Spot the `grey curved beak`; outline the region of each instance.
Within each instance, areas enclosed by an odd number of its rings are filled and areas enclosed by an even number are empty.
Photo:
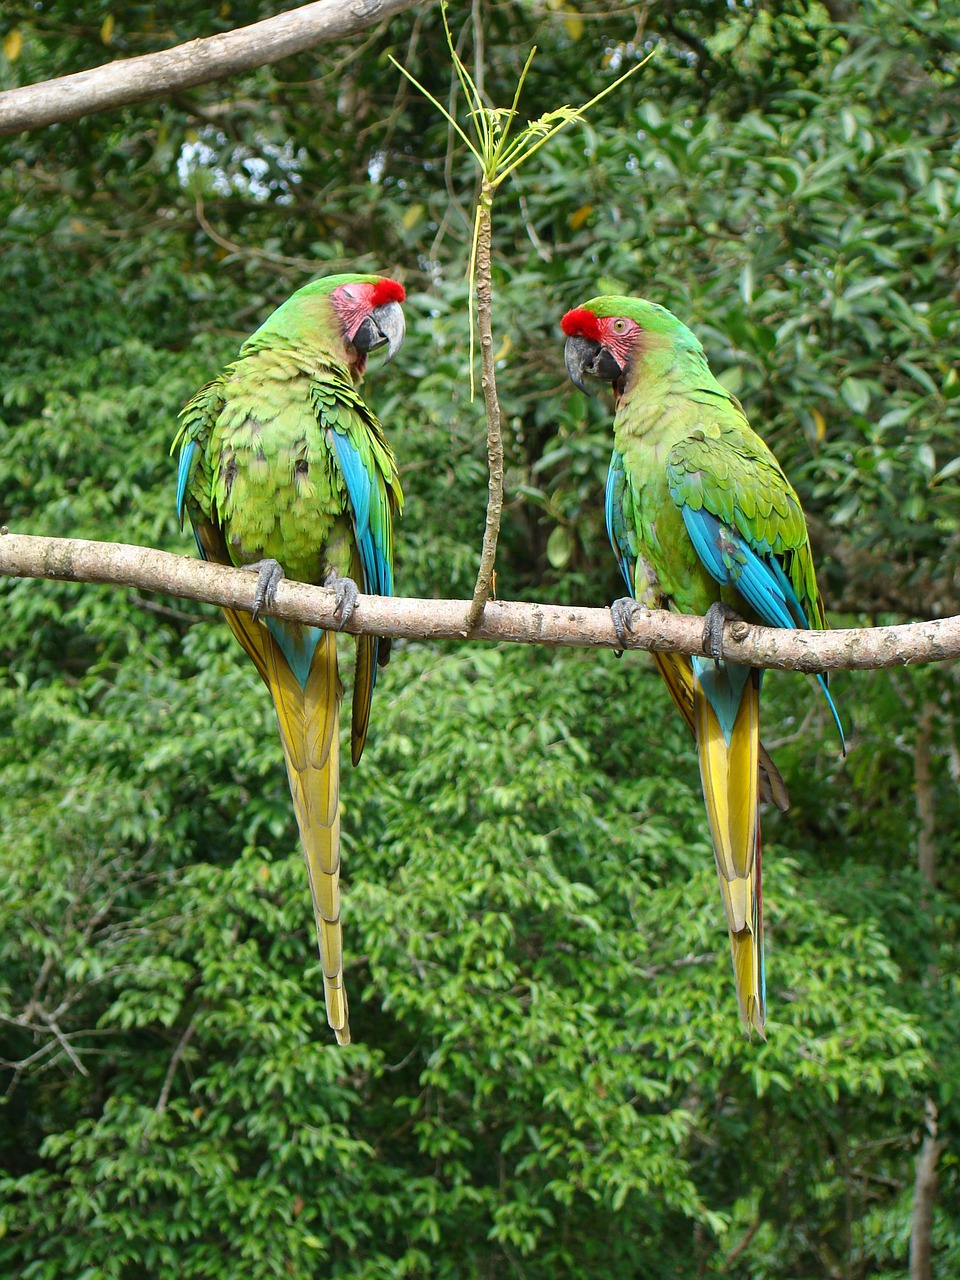
[[[587,395],[592,394],[585,380],[586,375],[611,383],[617,382],[623,373],[622,368],[606,348],[595,340],[576,336],[567,339],[564,349],[564,358],[568,375],[573,383]]]
[[[564,351],[564,359],[567,372],[570,379],[578,389],[587,395],[591,394],[585,382],[585,375],[589,367],[593,363],[600,348],[596,341],[580,337],[571,337],[566,340]]]
[[[401,346],[405,333],[405,323],[402,308],[398,302],[393,301],[376,307],[360,325],[353,337],[353,345],[361,352],[367,353],[377,350],[386,345],[387,350],[384,363],[392,359]]]

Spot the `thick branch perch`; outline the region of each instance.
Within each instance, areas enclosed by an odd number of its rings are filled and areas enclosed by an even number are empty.
[[[254,604],[255,574],[145,547],[1,533],[0,538],[0,575],[109,584],[139,588],[249,611]],[[803,632],[756,627],[737,621],[725,625],[723,649],[725,656],[752,666],[809,672],[875,668],[942,661],[960,656],[960,616],[941,620],[878,628]],[[579,647],[620,648],[608,610],[519,602],[490,601],[470,639]],[[470,605],[467,601],[361,596],[345,631],[415,639],[463,639]],[[702,654],[702,619],[652,610],[641,621],[629,648]],[[263,610],[281,618],[327,627],[334,626],[335,594],[324,588],[286,581],[279,583],[277,608]]]
[[[412,6],[418,0],[321,0],[243,28],[187,43],[169,50],[113,62],[86,71],[0,93],[0,136],[77,118],[96,111],[144,101],[243,72],[301,52],[313,46],[350,35]]]

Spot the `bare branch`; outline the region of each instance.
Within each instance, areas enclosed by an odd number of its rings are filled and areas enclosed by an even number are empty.
[[[251,573],[149,548],[123,544],[19,535],[0,529],[0,574],[14,577],[97,583],[138,588],[251,612],[257,578]],[[960,656],[960,616],[933,621],[873,628],[826,631],[792,631],[754,626],[738,620],[725,624],[722,650],[726,658],[758,667],[809,672],[881,668],[943,661]],[[479,640],[587,648],[621,649],[608,610],[521,602],[490,601],[469,637]],[[350,633],[414,639],[459,639],[467,636],[469,601],[362,596],[344,630]],[[628,648],[702,655],[702,618],[655,610],[643,613]],[[286,580],[279,583],[276,607],[264,608],[263,613],[330,629],[337,627],[335,592]]]
[[[917,723],[914,757],[914,786],[918,825],[917,849],[918,859],[917,865],[925,890],[935,890],[937,878],[937,799],[932,770],[934,732],[938,707],[933,700],[928,698],[924,701]]]
[[[923,884],[922,892],[927,910],[934,943],[938,948],[937,919],[929,901],[937,880],[937,815],[936,792],[932,770],[933,739],[937,717],[937,704],[928,697],[923,703],[917,726],[914,760],[914,775],[918,828],[918,868]],[[938,1136],[938,1110],[935,1099],[929,1095],[925,1099],[924,1133],[921,1148],[916,1160],[909,1251],[909,1280],[931,1280],[933,1272],[933,1222],[940,1177],[938,1162],[942,1146]],[[928,990],[936,985],[938,978],[938,964],[935,960],[928,968],[924,985]]]
[[[53,1017],[48,1017],[46,1020],[50,1030],[55,1037],[62,1050],[70,1060],[77,1071],[87,1077],[89,1073],[70,1043],[70,1034],[63,1032]]]
[[[182,1057],[197,1029],[197,1023],[200,1011],[196,1010],[190,1019],[173,1052],[158,1100],[155,1106],[153,1114],[148,1118],[141,1135],[140,1148],[142,1152],[146,1150],[151,1128],[155,1120],[163,1115],[167,1107],[175,1076]]]
[[[909,1280],[931,1280],[933,1256],[933,1217],[939,1182],[937,1163],[942,1144],[938,1137],[938,1110],[932,1098],[928,1097],[925,1104],[924,1136],[916,1164],[909,1255]]]
[[[144,101],[247,71],[298,53],[319,44],[344,38],[413,6],[418,0],[320,0],[243,28],[186,43],[171,49],[123,60],[64,77],[0,93],[0,136],[77,118],[93,112]]]
[[[253,246],[246,247],[224,237],[210,224],[205,215],[202,198],[198,192],[195,202],[195,213],[200,227],[211,240],[229,253],[244,259],[254,259],[275,264],[279,266],[288,266],[300,271],[312,273],[317,269],[317,261],[277,254]],[[336,270],[338,266],[325,264],[325,269]]]

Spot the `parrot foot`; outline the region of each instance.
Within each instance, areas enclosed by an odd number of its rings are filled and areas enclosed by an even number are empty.
[[[360,592],[356,583],[350,577],[341,577],[335,570],[331,569],[324,580],[324,586],[335,593],[337,600],[334,616],[336,620],[336,630],[342,630],[350,619],[355,609]]]
[[[723,657],[723,630],[726,622],[741,619],[734,609],[721,601],[715,601],[706,612],[702,636],[702,645],[704,653],[716,662],[720,662]]]
[[[650,611],[631,597],[624,597],[616,600],[610,606],[611,619],[618,639],[623,649],[630,648],[629,639],[635,632],[634,624],[644,618]]]
[[[259,619],[259,614],[265,605],[272,607],[277,603],[277,587],[285,575],[283,569],[275,559],[267,558],[260,561],[242,566],[244,569],[257,572],[258,578],[252,611],[252,616],[255,621]]]

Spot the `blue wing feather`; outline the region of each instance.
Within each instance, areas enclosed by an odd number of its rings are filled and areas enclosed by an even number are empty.
[[[371,501],[373,497],[373,481],[359,453],[347,434],[330,428],[328,434],[345,480],[352,509],[356,536],[363,572],[365,590],[369,593],[391,596],[393,587],[392,568],[389,559],[389,550],[371,522]]]
[[[799,615],[794,619],[784,588],[785,575],[773,573],[770,560],[761,559],[737,530],[727,526],[705,509],[696,510],[684,504],[681,508],[682,518],[698,556],[706,569],[719,584],[735,586],[754,611],[770,626],[786,627],[809,626],[792,590],[790,595]]]
[[[197,445],[196,440],[190,440],[182,447],[179,458],[178,475],[176,498],[176,509],[181,528],[183,528],[185,496],[192,464]]]
[[[371,477],[357,449],[346,433],[329,427],[328,436],[344,477],[353,514],[355,533],[366,592],[386,596],[393,595],[392,555],[390,546],[384,539],[384,530],[389,538],[390,522],[389,513],[384,510],[378,512],[380,518],[371,522],[372,503],[385,508],[387,501],[385,493],[380,490],[374,491],[375,479]],[[376,637],[373,642],[370,687],[371,699],[375,687],[379,663],[380,641]]]
[[[738,530],[722,523],[718,518],[702,507],[698,511],[684,503],[680,509],[684,523],[698,557],[712,577],[720,584],[734,586],[766,625],[773,627],[809,629],[809,621],[782,567],[774,556],[759,556]],[[817,679],[826,697],[845,751],[844,735],[841,722],[824,676],[818,673]]]
[[[635,596],[635,583],[629,545],[624,524],[622,507],[624,490],[626,479],[623,456],[618,450],[613,450],[607,476],[605,492],[605,519],[608,536],[620,569],[631,597]]]
[[[261,619],[283,652],[291,669],[301,688],[305,690],[314,654],[321,637],[325,633],[320,629],[307,625],[291,624],[277,618],[266,616]]]

